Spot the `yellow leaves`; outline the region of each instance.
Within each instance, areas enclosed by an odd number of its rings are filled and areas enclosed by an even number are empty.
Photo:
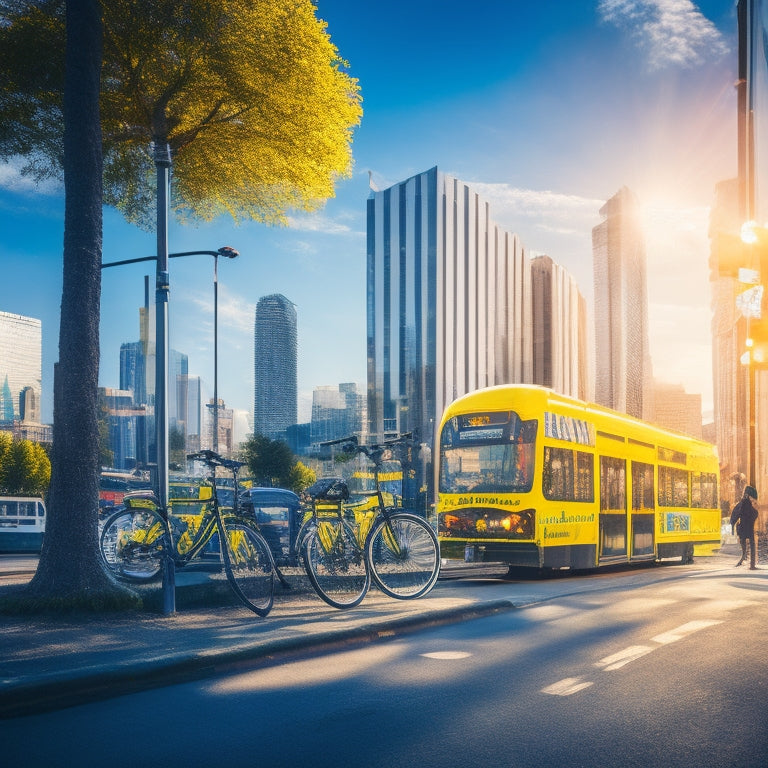
[[[104,3],[105,43],[104,93],[102,111],[108,167],[114,175],[106,191],[131,220],[139,220],[149,198],[147,187],[152,184],[153,166],[147,146],[150,141],[169,142],[173,153],[173,195],[178,214],[209,220],[223,213],[272,223],[283,222],[289,209],[311,210],[332,194],[335,180],[352,172],[351,135],[362,114],[358,83],[345,72],[343,62],[310,0],[221,0],[217,3],[193,0],[184,4],[184,15],[175,11],[170,0],[113,0]],[[149,23],[136,23],[137,4],[150,16]],[[130,184],[125,181],[125,173],[135,174]]]

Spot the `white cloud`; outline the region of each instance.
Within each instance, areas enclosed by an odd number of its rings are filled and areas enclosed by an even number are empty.
[[[301,214],[288,217],[288,223],[290,228],[294,230],[334,235],[347,234],[352,233],[352,229],[346,224],[336,221],[317,213],[310,214]]]
[[[255,313],[255,304],[247,301],[237,294],[229,290],[220,279],[218,287],[218,300],[217,304],[220,339],[222,333],[231,333],[252,335]],[[197,309],[196,316],[201,326],[205,328],[213,326],[213,313],[214,305],[212,288],[210,292],[193,292],[188,295],[188,301]]]
[[[655,70],[670,66],[692,67],[701,63],[709,56],[719,56],[729,51],[721,34],[714,24],[706,18],[691,0],[598,0],[598,10],[603,20],[629,31],[640,47],[647,52],[649,69]]]
[[[546,190],[535,190],[516,188],[506,184],[494,184],[467,182],[471,188],[491,203],[491,218],[508,230],[522,235],[526,230],[562,236],[590,236],[591,230],[600,220],[599,211],[606,201]],[[523,241],[527,247],[541,250],[541,243]],[[553,252],[551,256],[558,260]]]
[[[0,188],[18,193],[32,193],[53,194],[61,190],[61,184],[55,180],[37,181],[31,176],[22,174],[22,162],[18,160],[0,162]]]

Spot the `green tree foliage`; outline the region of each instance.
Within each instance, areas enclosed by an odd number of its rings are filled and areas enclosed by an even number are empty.
[[[298,494],[299,494],[312,484],[317,478],[315,471],[305,465],[300,461],[296,461],[289,474],[289,481],[288,488]]]
[[[285,441],[273,440],[266,436],[257,434],[250,437],[242,447],[243,460],[257,483],[264,486],[289,487],[291,469],[294,464],[294,458],[289,446]]]
[[[251,474],[258,485],[286,488],[298,493],[302,491],[316,480],[316,473],[301,462],[296,460],[288,444],[280,440],[272,440],[266,436],[258,434],[250,437],[242,447],[242,459],[246,464]]]
[[[210,220],[223,213],[272,223],[285,222],[287,209],[313,210],[334,193],[334,181],[350,174],[352,132],[362,115],[360,93],[310,0],[104,0],[102,4],[104,40],[101,88],[105,202],[119,208],[129,220],[149,228],[154,224],[155,172],[151,143],[170,146],[173,160],[172,204],[178,216]],[[2,4],[22,9],[5,13],[11,23],[0,29],[0,156],[23,156],[25,171],[40,179],[60,173],[62,156],[60,129],[64,47],[64,0]]]
[[[10,451],[13,440],[12,435],[7,432],[0,432],[0,485],[4,485],[4,477],[3,468],[5,465],[7,460],[6,458]]]
[[[12,440],[9,433],[0,433],[0,492],[7,495],[30,496],[43,496],[47,493],[51,474],[51,464],[45,449],[39,444],[26,440]]]

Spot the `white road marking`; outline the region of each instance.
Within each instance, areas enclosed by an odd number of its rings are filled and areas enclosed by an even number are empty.
[[[472,655],[471,653],[458,651],[444,651],[440,652],[430,652],[421,654],[423,657],[444,660],[454,660],[466,658]]]
[[[639,646],[631,646],[623,650],[602,659],[595,664],[595,666],[602,667],[604,671],[610,671],[615,670],[651,652],[654,648],[647,646],[637,645]]]
[[[654,646],[634,645],[602,659],[594,665],[605,671],[615,670],[653,651]],[[689,622],[673,630],[654,636],[651,640],[662,645],[678,641],[699,630],[723,623],[721,620],[698,620]],[[563,696],[571,695],[592,685],[592,682],[585,681],[580,677],[566,678],[545,688],[541,689],[541,693]]]
[[[690,622],[681,626],[676,629],[663,633],[652,638],[654,642],[665,644],[674,642],[681,639],[695,632],[708,627],[723,623],[721,620],[699,620]]]
[[[594,684],[588,681],[584,682],[579,676],[575,678],[566,678],[541,690],[542,693],[553,695],[564,696],[571,695]]]

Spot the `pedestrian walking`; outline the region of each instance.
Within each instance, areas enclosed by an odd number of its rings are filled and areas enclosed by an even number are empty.
[[[758,498],[756,489],[752,486],[747,486],[741,500],[734,507],[730,520],[732,530],[739,538],[742,550],[742,556],[736,565],[740,566],[745,560],[747,556],[747,541],[750,541],[750,570],[756,570],[756,542],[755,523],[758,517],[758,513],[753,503]]]

